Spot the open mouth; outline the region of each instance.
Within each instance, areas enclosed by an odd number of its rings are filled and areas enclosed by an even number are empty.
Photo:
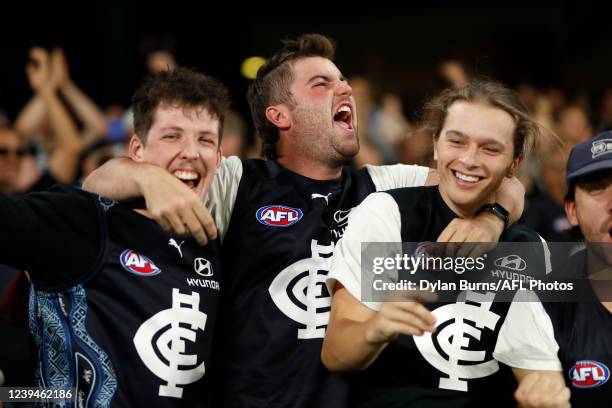
[[[334,122],[340,127],[346,130],[353,130],[353,125],[352,120],[353,116],[352,107],[348,104],[342,104],[337,108],[335,113],[333,117]]]
[[[186,170],[183,169],[179,170],[175,170],[172,174],[184,183],[191,189],[195,189],[198,185],[201,179],[201,175],[197,172],[192,170]]]
[[[473,175],[469,175],[453,170],[452,172],[456,179],[463,183],[474,184],[478,183],[479,181],[483,179],[483,177]]]

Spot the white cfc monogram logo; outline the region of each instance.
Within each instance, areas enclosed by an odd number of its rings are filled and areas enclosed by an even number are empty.
[[[292,264],[278,274],[269,288],[269,292],[276,306],[288,317],[307,327],[298,329],[297,338],[302,339],[323,338],[328,323],[331,304],[331,299],[325,286],[325,282],[330,267],[334,244],[327,245],[318,245],[317,240],[311,240],[311,258],[303,259]]]
[[[205,372],[204,361],[197,365],[198,355],[185,355],[186,341],[195,342],[198,329],[204,331],[207,316],[199,310],[199,294],[193,291],[190,295],[180,293],[178,289],[172,288],[172,307],[157,313],[142,324],[139,328],[133,340],[138,354],[143,362],[151,372],[168,384],[159,386],[159,396],[181,398],[184,390],[178,386],[190,384],[202,378]],[[164,361],[157,356],[155,348],[162,357]],[[181,323],[190,327],[180,327]],[[153,339],[158,336],[155,345]],[[162,329],[166,329],[163,333],[159,334]]]
[[[434,344],[434,339],[430,332],[413,338],[420,352],[427,361],[438,370],[447,374],[449,378],[440,378],[439,388],[460,391],[468,391],[468,379],[483,378],[496,372],[499,368],[497,361],[492,359],[485,361],[486,351],[482,350],[469,350],[470,339],[466,334],[477,340],[481,339],[481,330],[485,328],[493,331],[499,319],[498,315],[490,311],[491,303],[495,296],[494,293],[483,294],[472,292],[466,292],[465,299],[478,305],[469,304],[464,301],[442,306],[433,311],[439,326],[443,328],[435,333],[435,337],[440,349],[445,353],[447,357],[442,356]],[[474,322],[475,326],[466,323],[465,319]],[[454,321],[447,325],[443,324],[448,321]],[[470,364],[460,364],[465,361]]]

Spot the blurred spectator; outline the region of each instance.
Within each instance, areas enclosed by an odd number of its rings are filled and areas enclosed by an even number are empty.
[[[353,162],[358,169],[365,164],[377,165],[382,164],[382,155],[372,143],[372,136],[373,132],[372,128],[371,119],[372,114],[375,108],[373,99],[371,82],[367,79],[362,77],[355,77],[350,80],[349,84],[352,88],[354,97],[356,104],[357,125],[360,148],[359,153],[354,157]]]
[[[398,146],[405,136],[408,130],[409,125],[403,113],[403,108],[401,99],[396,95],[389,93],[383,95],[380,108],[373,111],[371,115],[370,128],[370,140],[380,153],[384,164],[396,163],[398,159],[397,154]]]
[[[441,77],[446,81],[448,85],[458,87],[464,85],[470,81],[470,76],[467,71],[464,65],[459,61],[454,59],[451,59],[441,62],[438,67],[438,71]]]
[[[30,184],[26,186],[21,186],[21,190],[37,191],[45,189],[58,182],[69,183],[74,181],[77,174],[79,161],[83,143],[76,126],[57,94],[60,88],[65,90],[66,99],[75,103],[75,112],[85,116],[87,122],[94,120],[88,110],[87,103],[83,101],[83,95],[71,82],[68,78],[63,53],[58,51],[51,55],[44,49],[36,47],[30,51],[31,62],[26,66],[26,71],[30,85],[34,95],[19,114],[15,125],[17,132],[22,138],[22,145],[34,139],[36,134],[44,133],[43,141],[48,150],[49,155],[46,169],[32,167],[32,161],[20,171],[34,172],[34,180],[27,180]],[[101,126],[102,122],[97,122],[90,126]],[[48,120],[48,129],[42,124]],[[98,127],[91,131],[99,131]]]
[[[24,145],[15,131],[9,128],[0,128],[0,192],[5,193],[14,193],[20,190],[18,180],[21,169],[22,159],[26,152]]]
[[[146,57],[145,61],[146,67],[149,73],[153,75],[162,71],[167,70],[174,69],[177,65],[174,55],[168,50],[156,50],[149,53]]]
[[[238,156],[244,159],[246,152],[246,138],[247,126],[240,114],[232,110],[226,114],[225,118],[222,141],[221,148],[222,146],[222,152],[225,157],[232,156]]]
[[[564,208],[564,197],[566,192],[565,171],[568,154],[568,148],[545,148],[538,151],[541,184],[540,188],[536,189],[526,200],[525,208],[521,222],[534,229],[546,240],[552,242],[562,242],[571,240],[569,233],[571,226],[566,216]]]
[[[398,147],[398,157],[400,163],[409,164],[416,164],[424,166],[432,167],[433,163],[432,136],[421,126],[411,126],[407,131],[405,137]]]
[[[560,109],[556,126],[556,132],[567,145],[570,148],[579,143],[588,140],[592,137],[592,130],[586,112],[580,107],[576,105],[569,105]]]
[[[612,130],[612,89],[609,88],[604,91],[601,102],[601,106],[599,114],[599,122],[597,126],[598,133],[607,130]]]

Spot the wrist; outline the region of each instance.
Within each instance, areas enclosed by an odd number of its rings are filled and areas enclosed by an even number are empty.
[[[126,159],[130,161],[130,171],[134,175],[134,179],[139,195],[144,196],[145,191],[147,191],[152,184],[156,178],[154,174],[159,167],[148,163],[141,163],[135,162],[130,159]]]
[[[508,228],[510,220],[510,214],[501,204],[497,203],[491,204],[486,204],[478,210],[478,215],[484,217],[501,226],[503,232]]]

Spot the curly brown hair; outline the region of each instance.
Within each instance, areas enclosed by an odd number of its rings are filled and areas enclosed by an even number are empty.
[[[222,83],[215,79],[189,68],[178,67],[174,69],[167,70],[146,78],[133,96],[134,122],[134,127],[142,142],[146,144],[146,139],[153,122],[155,111],[162,104],[185,108],[206,109],[210,115],[219,120],[219,147],[222,138],[224,118],[230,104],[230,95],[227,89]]]

